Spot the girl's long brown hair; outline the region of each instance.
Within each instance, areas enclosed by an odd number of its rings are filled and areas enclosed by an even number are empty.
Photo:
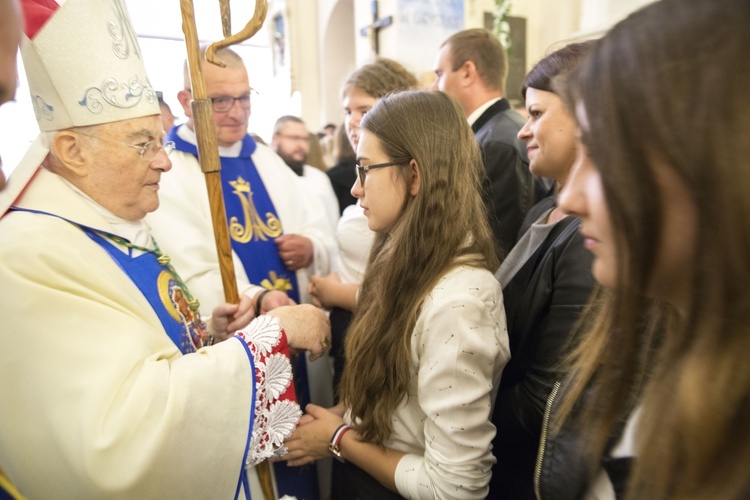
[[[377,136],[385,153],[391,161],[416,162],[421,176],[420,190],[415,197],[408,196],[396,222],[390,230],[378,234],[371,252],[366,273],[360,291],[357,310],[346,340],[346,364],[341,385],[342,401],[358,421],[357,430],[365,440],[381,444],[392,434],[392,414],[404,399],[410,376],[410,338],[425,296],[448,270],[459,263],[494,270],[498,264],[480,193],[480,177],[483,173],[483,164],[474,136],[458,104],[443,92],[408,91],[385,96],[367,114],[361,124],[362,128]],[[394,167],[405,183],[410,182],[408,167]]]
[[[628,487],[628,498],[746,498],[750,497],[750,190],[750,3],[730,0],[693,1],[661,0],[629,16],[598,43],[591,56],[568,82],[568,98],[573,109],[584,110],[589,123],[581,135],[600,173],[618,249],[617,287],[601,293],[584,319],[588,332],[573,355],[573,387],[562,409],[567,413],[586,391],[581,427],[596,460],[630,408],[637,404],[642,409],[636,439],[637,455]],[[691,194],[698,216],[689,304],[678,311],[647,296],[662,232],[662,205],[671,201],[660,197],[653,169],[654,158],[672,168]]]

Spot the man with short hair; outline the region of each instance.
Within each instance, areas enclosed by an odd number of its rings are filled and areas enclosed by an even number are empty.
[[[248,134],[248,121],[251,109],[249,76],[242,59],[232,49],[222,49],[216,54],[227,66],[223,68],[209,63],[201,56],[201,65],[208,95],[213,102],[213,116],[222,168],[221,175],[224,199],[240,293],[250,296],[261,312],[293,302],[306,301],[308,275],[328,273],[335,246],[334,236],[319,201],[306,198],[297,177],[269,147],[255,142]],[[185,64],[185,89],[177,94],[189,122],[171,130],[168,139],[175,142],[177,148],[171,157],[174,167],[169,177],[162,182],[160,191],[161,209],[147,217],[155,235],[166,242],[166,248],[183,271],[185,280],[207,310],[224,300],[215,244],[211,236],[211,219],[204,175],[198,163],[194,117],[191,108],[192,97],[190,77]]]
[[[21,50],[41,133],[13,173],[0,197],[0,305],[0,379],[0,467],[21,493],[31,498],[229,498],[248,491],[245,468],[281,452],[284,437],[292,432],[301,412],[294,400],[288,347],[312,350],[317,357],[327,350],[330,335],[324,314],[310,306],[282,308],[255,320],[241,332],[254,313],[248,297],[238,305],[219,304],[206,324],[201,320],[197,303],[142,218],[159,206],[159,183],[172,166],[168,156],[173,144],[164,143],[157,99],[143,67],[140,49],[122,0],[68,0],[61,6],[47,0],[21,0],[27,22]],[[17,494],[0,473],[0,497]]]
[[[516,137],[523,124],[523,118],[512,110],[508,101],[503,95],[508,68],[506,51],[495,36],[487,29],[468,29],[454,34],[443,43],[436,58],[435,71],[437,78],[433,85],[433,89],[444,91],[456,99],[467,117],[481,149],[487,176],[483,181],[483,189],[488,209],[489,219],[496,242],[500,247],[502,254],[507,254],[516,242],[521,223],[534,201],[534,182],[529,170],[526,149]]]
[[[270,146],[284,161],[299,178],[304,185],[305,194],[316,197],[324,207],[332,229],[335,233],[339,218],[339,211],[338,202],[329,177],[322,171],[305,163],[310,150],[309,141],[309,133],[305,124],[300,118],[288,114],[279,118],[274,125],[274,132]]]

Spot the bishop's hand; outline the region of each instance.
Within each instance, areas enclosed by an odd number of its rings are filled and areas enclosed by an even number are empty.
[[[241,295],[239,304],[231,304],[227,303],[217,306],[213,311],[212,316],[208,319],[207,324],[208,331],[214,338],[216,342],[220,342],[232,336],[238,330],[243,328],[248,325],[255,316],[255,312],[253,307],[251,298],[244,295]]]
[[[331,339],[330,322],[326,314],[321,310],[309,304],[279,307],[270,311],[267,315],[278,317],[285,332],[290,348],[302,351],[310,351],[310,360],[313,361],[322,356],[331,347]]]

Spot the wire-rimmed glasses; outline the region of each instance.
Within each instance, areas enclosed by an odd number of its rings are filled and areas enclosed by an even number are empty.
[[[150,141],[140,144],[132,144],[125,142],[87,134],[80,132],[76,133],[92,138],[122,145],[138,150],[140,158],[146,160],[150,161],[163,149],[168,156],[174,150],[176,145],[173,141],[168,141],[162,144],[160,141]]]

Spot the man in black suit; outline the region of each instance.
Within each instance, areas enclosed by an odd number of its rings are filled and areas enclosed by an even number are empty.
[[[443,91],[456,99],[466,115],[482,151],[487,176],[482,182],[489,220],[502,257],[516,244],[519,229],[526,213],[534,203],[534,182],[529,170],[525,144],[517,139],[517,134],[524,122],[522,117],[512,109],[504,94],[504,90],[508,67],[506,51],[499,41],[490,31],[483,29],[471,29],[457,32],[443,43],[437,56],[435,71],[437,78],[432,88]]]

